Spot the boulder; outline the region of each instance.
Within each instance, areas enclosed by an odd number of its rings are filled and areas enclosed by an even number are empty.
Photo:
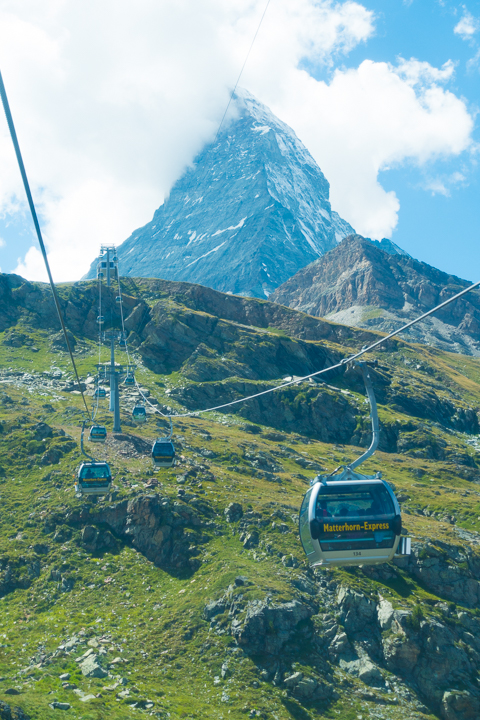
[[[297,672],[283,680],[288,692],[301,701],[322,701],[329,700],[334,695],[332,686],[325,683],[319,678],[307,677],[301,672]]]
[[[351,652],[352,649],[346,633],[342,632],[336,634],[330,644],[329,648],[332,653],[338,655]]]
[[[370,686],[382,686],[384,683],[383,677],[378,667],[366,658],[360,658],[358,666],[358,676],[361,681]]]
[[[478,696],[474,696],[467,691],[453,690],[444,692],[442,700],[442,708],[441,706],[442,717],[446,720],[477,720],[480,716],[480,701]]]
[[[48,449],[46,453],[44,453],[40,461],[40,465],[44,466],[54,464],[58,464],[63,454],[57,447],[53,447]]]
[[[341,586],[338,592],[336,600],[345,621],[345,627],[348,633],[348,625],[352,631],[358,630],[357,625],[367,622],[374,622],[376,618],[376,605],[374,601],[364,595],[345,586]]]
[[[87,525],[82,529],[82,541],[88,551],[93,552],[109,551],[111,552],[117,549],[118,544],[115,538],[109,530],[98,530],[95,526]]]
[[[229,523],[238,521],[242,518],[243,514],[243,508],[241,504],[236,502],[233,502],[228,505],[224,512],[227,520]]]
[[[210,620],[216,616],[216,615],[221,614],[226,610],[226,603],[224,599],[219,600],[210,602],[205,606],[203,614],[205,619]]]
[[[251,549],[255,547],[259,544],[259,535],[258,531],[254,530],[251,532],[241,536],[240,538],[243,542],[243,546],[247,549]]]
[[[387,630],[391,627],[394,616],[394,612],[392,604],[388,601],[382,598],[377,607],[377,615],[379,624],[382,630]]]
[[[107,676],[108,672],[102,668],[98,662],[98,656],[92,653],[92,654],[85,658],[79,665],[82,673],[85,677],[92,678],[92,677],[99,678],[103,678]]]
[[[303,673],[299,672],[295,672],[294,674],[284,679],[284,685],[285,685],[287,689],[291,689],[297,685],[303,678]]]
[[[48,424],[43,422],[39,422],[39,423],[35,425],[33,429],[34,435],[35,440],[40,441],[49,438],[53,437],[53,430]]]

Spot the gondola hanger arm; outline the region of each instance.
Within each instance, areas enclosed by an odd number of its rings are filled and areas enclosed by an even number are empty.
[[[372,438],[370,446],[363,454],[348,466],[351,470],[357,467],[371,457],[377,449],[379,441],[379,424],[378,411],[372,382],[366,362],[356,362],[355,364],[360,367],[362,374],[370,406],[370,413],[372,428]]]

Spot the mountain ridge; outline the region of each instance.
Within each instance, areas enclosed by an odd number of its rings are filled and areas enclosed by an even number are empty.
[[[304,312],[348,325],[390,332],[469,286],[469,282],[439,270],[406,254],[386,252],[382,246],[358,235],[350,235],[335,248],[297,273],[272,294],[271,300]],[[414,342],[422,342],[447,350],[480,356],[480,293],[476,290],[443,309],[422,323],[408,330],[405,337]]]

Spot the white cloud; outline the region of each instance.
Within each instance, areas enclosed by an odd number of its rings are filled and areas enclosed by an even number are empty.
[[[467,181],[466,175],[459,171],[454,172],[449,174],[441,175],[434,177],[427,177],[420,187],[425,190],[429,191],[433,195],[439,194],[447,197],[451,197],[451,190],[457,186],[465,185]]]
[[[134,5],[123,0],[94,1],[48,0],[41,4],[31,0],[16,5],[5,0],[0,6],[0,62],[35,200],[44,221],[44,231],[54,275],[60,279],[75,278],[87,270],[101,243],[121,243],[134,229],[148,221],[179,174],[214,133],[265,5],[249,0],[162,0],[144,0]],[[344,3],[276,0],[267,14],[251,60],[265,78],[279,84],[284,68],[295,67],[305,55],[314,63],[326,62],[334,53],[347,51],[372,33],[372,14],[356,2]],[[9,211],[24,195],[6,127],[0,124],[0,212]],[[31,250],[17,269],[30,277],[44,276],[39,267],[37,253]]]
[[[207,140],[213,137],[265,6],[263,0],[142,0],[134,5],[123,0],[85,1],[63,0],[25,0],[21,4],[0,0],[0,65],[7,88],[34,196],[41,214],[54,277],[59,280],[78,278],[87,270],[101,243],[121,243],[133,230],[148,222],[172,185]],[[366,60],[356,69],[335,71],[329,83],[317,81],[301,68],[334,67],[334,61],[374,34],[374,15],[359,3],[325,0],[272,0],[241,83],[298,132],[331,183],[332,205],[361,232],[374,237],[389,235],[395,226],[400,203],[393,192],[385,192],[378,180],[379,171],[406,160],[424,164],[434,157],[455,155],[468,148],[472,122],[464,103],[442,86],[453,76],[454,65],[449,61],[439,69],[418,60],[401,60],[397,67]],[[0,214],[16,207],[24,195],[6,127],[0,122]],[[19,262],[17,271],[31,278],[45,278],[39,253],[34,247]]]
[[[439,70],[416,60],[400,60],[397,66],[366,60],[356,69],[336,70],[330,83],[317,81],[306,74],[291,73],[281,98],[276,102],[272,92],[272,106],[287,123],[291,124],[319,163],[330,183],[332,206],[361,233],[373,238],[390,237],[398,221],[399,202],[394,192],[386,192],[379,182],[379,172],[406,162],[422,166],[435,159],[456,156],[471,147],[472,119],[463,101],[437,83],[448,81],[454,67],[448,62]]]
[[[475,34],[479,31],[480,27],[480,21],[464,8],[464,14],[460,20],[454,28],[454,33],[460,36],[464,40],[468,40],[472,39]]]
[[[2,238],[0,236],[0,248],[5,247],[6,245],[6,241]]]

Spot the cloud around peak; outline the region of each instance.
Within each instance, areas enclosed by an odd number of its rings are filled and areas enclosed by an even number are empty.
[[[72,0],[45,0],[41,7],[32,0],[0,9],[0,60],[32,188],[41,216],[54,276],[59,280],[76,279],[86,272],[101,243],[121,243],[134,229],[148,222],[174,183],[207,141],[212,140],[266,4],[245,0],[162,0],[145,0],[134,7],[125,0],[85,1],[80,5]],[[375,15],[360,3],[310,0],[277,0],[271,2],[249,59],[241,83],[295,130],[330,181],[332,206],[360,232],[371,237],[390,236],[397,223],[399,203],[395,193],[383,190],[378,174],[391,165],[411,162],[422,165],[437,157],[454,157],[470,148],[473,121],[465,102],[447,89],[455,69],[451,60],[438,69],[421,60],[399,60],[396,65],[368,60],[353,68],[336,67],[353,49],[375,35]],[[10,212],[23,203],[23,191],[6,127],[0,124],[0,214]],[[45,278],[40,256],[34,247],[20,260],[17,271],[30,278]],[[305,67],[330,69],[330,80],[316,80]]]

